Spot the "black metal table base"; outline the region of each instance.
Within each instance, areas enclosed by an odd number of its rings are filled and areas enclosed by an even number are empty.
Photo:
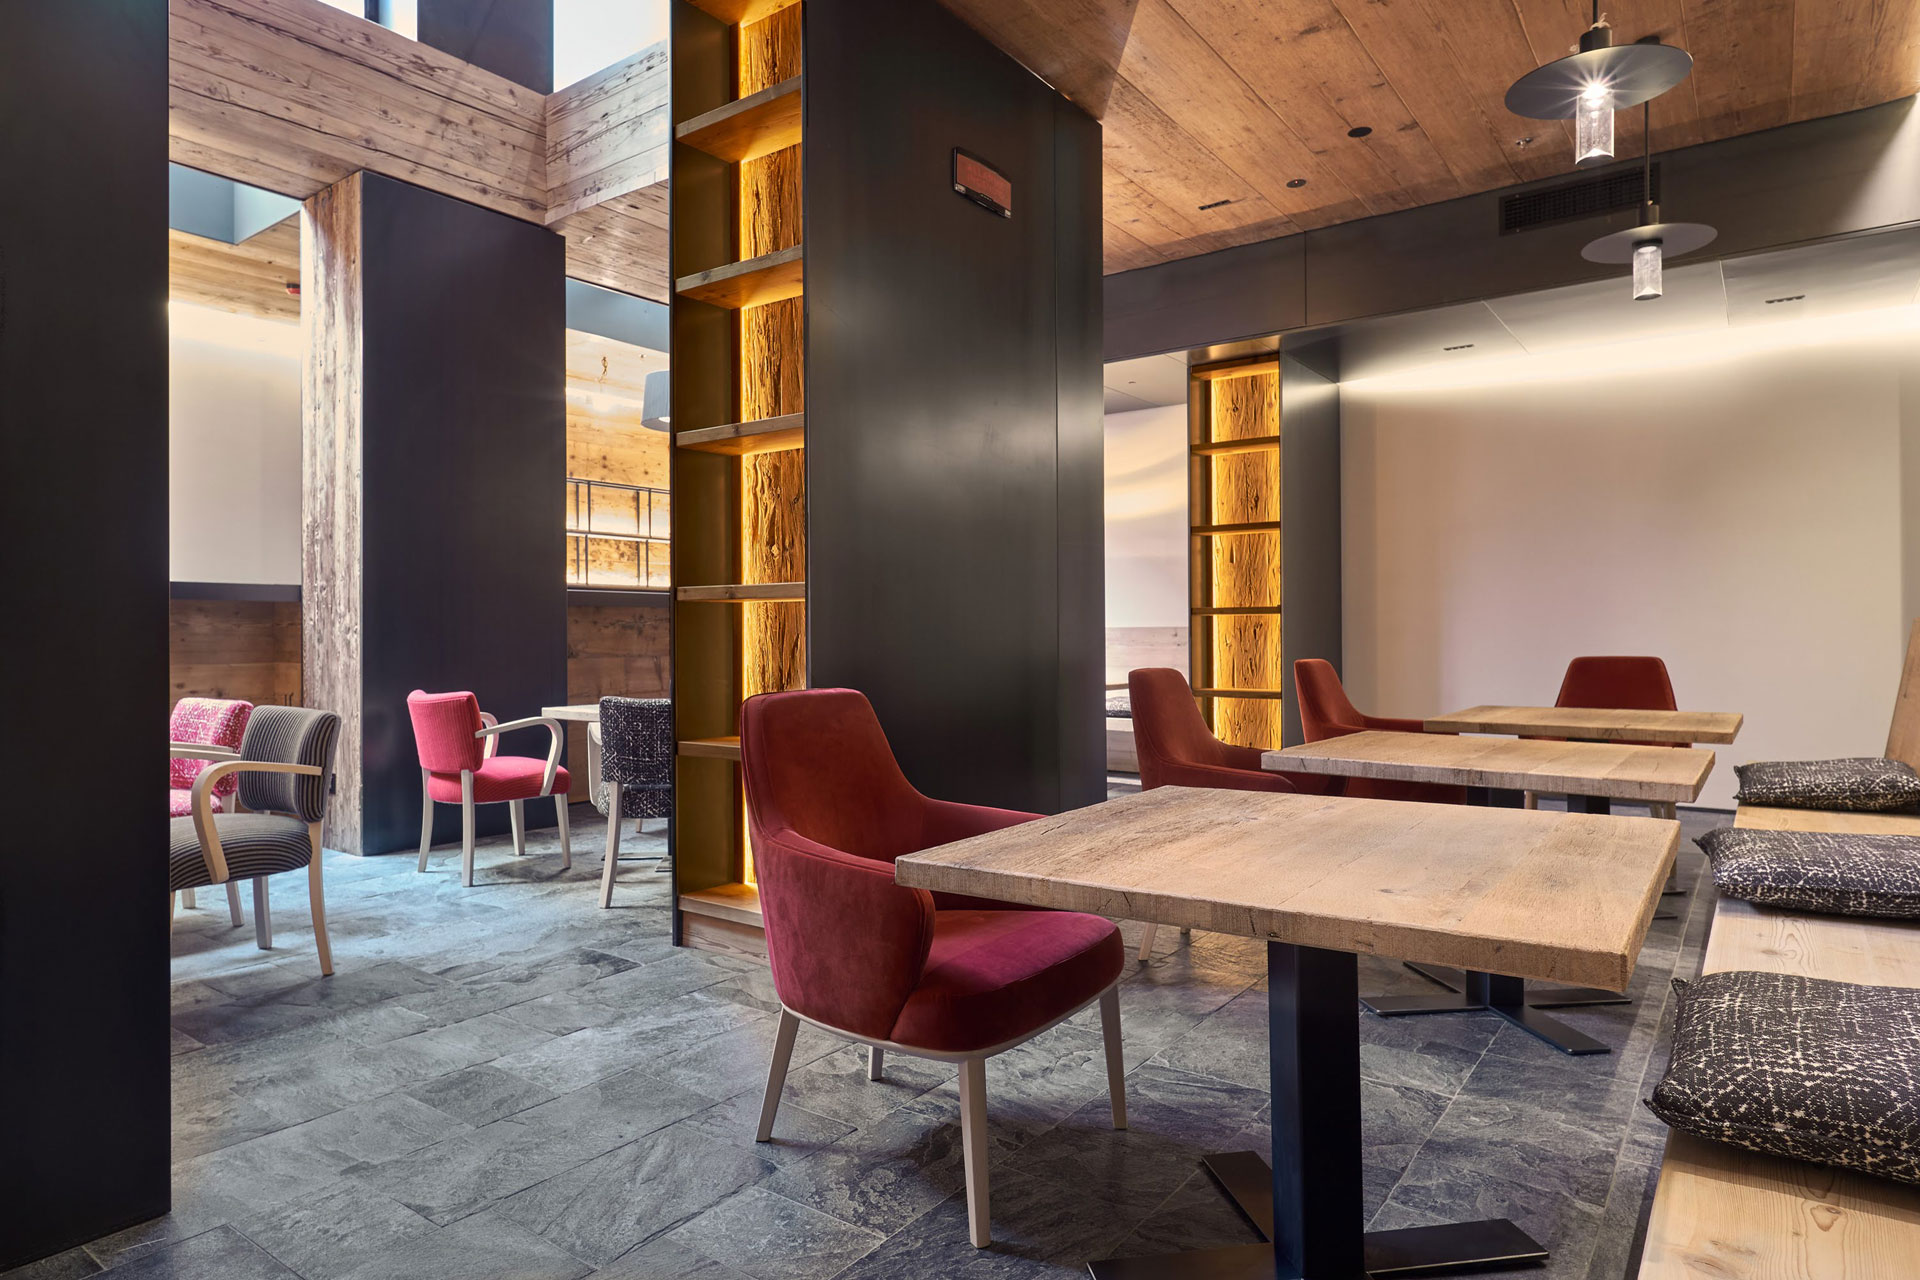
[[[1206,1156],[1204,1165],[1267,1243],[1089,1263],[1094,1280],[1351,1280],[1498,1268],[1545,1261],[1548,1252],[1511,1221],[1499,1219],[1379,1232],[1364,1231],[1358,1028],[1352,1009],[1357,996],[1357,961],[1353,954],[1268,942],[1272,1164],[1251,1151]]]
[[[1434,996],[1375,996],[1361,998],[1362,1005],[1379,1016],[1388,1017],[1475,1011],[1491,1012],[1568,1055],[1583,1056],[1610,1052],[1608,1046],[1536,1010],[1530,1004],[1524,978],[1466,972],[1464,989],[1459,994]]]
[[[1624,994],[1591,987],[1528,988],[1526,1003],[1531,1008],[1558,1008],[1631,1003],[1631,998]],[[1452,991],[1461,992],[1466,988],[1466,973],[1460,969],[1404,962],[1407,968]]]

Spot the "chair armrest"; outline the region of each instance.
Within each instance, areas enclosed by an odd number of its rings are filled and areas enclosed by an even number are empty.
[[[476,733],[475,737],[482,737],[486,739],[483,751],[483,761],[493,758],[497,754],[499,746],[499,739],[496,732],[499,724],[496,716],[483,711],[479,714],[484,728]]]
[[[1367,730],[1421,733],[1425,732],[1424,722],[1420,720],[1403,718],[1363,716],[1363,723]]]
[[[784,829],[771,833],[755,832],[755,846],[763,855],[757,864],[770,961],[780,999],[796,1013],[861,1036],[888,1039],[903,1005],[919,983],[933,936],[934,904],[929,892],[896,884],[891,863],[847,854]]]
[[[492,758],[497,750],[500,734],[520,729],[543,726],[550,730],[551,740],[540,796],[550,796],[556,777],[559,758],[564,746],[564,731],[558,720],[550,717],[530,717],[502,724],[483,712],[483,728],[475,733],[475,737],[488,739],[488,747],[484,758]]]
[[[228,869],[218,834],[211,803],[213,787],[224,777],[238,772],[258,772],[324,776],[324,771],[317,766],[281,762],[233,759],[216,763],[196,776],[191,792],[191,816],[209,874],[215,884],[228,880]]]
[[[1036,820],[1045,815],[923,798],[924,810],[922,848],[929,848]]]
[[[212,761],[228,761],[240,759],[237,751],[208,744],[171,741],[169,745],[169,758],[179,758]]]
[[[603,746],[602,727],[598,720],[587,722],[587,735],[591,743],[596,746]]]

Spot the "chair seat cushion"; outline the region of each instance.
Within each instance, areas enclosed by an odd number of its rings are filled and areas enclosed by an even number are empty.
[[[236,881],[303,868],[312,860],[308,826],[299,819],[278,814],[247,814],[216,815],[214,822],[226,861],[229,879]],[[184,816],[170,821],[169,889],[193,888],[215,883],[209,875],[192,819]]]
[[[1909,1183],[1920,1183],[1920,1092],[1913,1083],[1920,1071],[1920,989],[1865,986],[1782,974],[1736,971],[1710,974],[1680,988],[1671,1062],[1646,1105],[1668,1125],[1717,1141],[1760,1152],[1848,1168]]]
[[[890,1038],[901,1045],[962,1054],[1005,1043],[1034,1032],[1090,1001],[1121,974],[1125,955],[1117,927],[1102,917],[1077,912],[1014,910],[940,910],[934,915],[934,934],[919,985],[906,1001]]]
[[[1699,838],[1697,843],[1710,860],[1717,889],[1722,895],[1789,910],[1899,919],[1920,918],[1920,836],[1785,831],[1721,827]]]
[[[673,793],[671,785],[649,786],[626,784],[622,786],[621,805],[622,819],[670,818],[673,814]],[[603,780],[594,788],[593,799],[595,807],[603,817],[611,814],[611,784]]]
[[[190,789],[170,788],[170,805],[169,816],[174,818],[190,816],[192,811]],[[226,798],[216,792],[210,799],[214,813],[225,812]]]
[[[1739,787],[1736,799],[1745,804],[1767,806],[1867,812],[1903,809],[1920,804],[1920,773],[1901,761],[1866,757],[1825,760],[1759,762],[1735,766]]]
[[[484,762],[474,774],[474,799],[477,804],[536,798],[540,795],[546,764],[543,758],[508,756],[497,756]],[[434,801],[458,804],[462,799],[460,774],[435,774],[429,776],[428,792]],[[561,766],[556,769],[553,794],[567,794],[570,790],[570,780],[567,768]]]

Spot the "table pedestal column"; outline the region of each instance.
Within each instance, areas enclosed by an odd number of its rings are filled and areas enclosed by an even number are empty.
[[[1209,1156],[1204,1163],[1249,1220],[1270,1242],[1180,1254],[1090,1263],[1091,1275],[1098,1280],[1352,1280],[1412,1273],[1490,1267],[1545,1259],[1547,1251],[1507,1219],[1378,1232],[1364,1231],[1356,956],[1348,953],[1268,942],[1272,1136],[1270,1165],[1251,1151]]]

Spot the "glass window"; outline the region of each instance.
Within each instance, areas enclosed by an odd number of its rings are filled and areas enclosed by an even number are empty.
[[[334,8],[365,18],[373,16],[369,11],[367,0],[323,0],[323,2]]]
[[[668,37],[668,0],[554,0],[554,86],[561,89],[615,64],[656,43],[664,43]]]

